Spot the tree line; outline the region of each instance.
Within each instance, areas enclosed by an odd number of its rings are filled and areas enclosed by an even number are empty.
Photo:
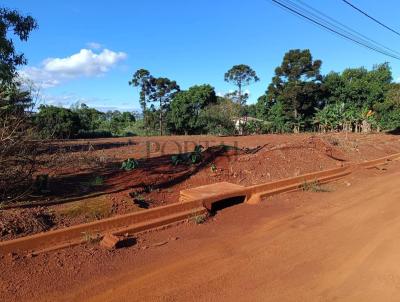
[[[235,85],[236,90],[224,96],[217,96],[214,87],[208,84],[196,85],[182,91],[176,81],[163,77],[155,77],[148,70],[140,69],[135,72],[129,84],[139,89],[141,113],[111,111],[104,113],[83,104],[69,109],[51,106],[41,106],[34,116],[34,120],[44,137],[73,138],[131,135],[202,134],[231,135],[237,133],[279,133],[307,131],[343,131],[364,132],[390,130],[400,127],[400,84],[393,82],[391,70],[388,63],[375,65],[370,71],[363,67],[357,68],[348,68],[341,72],[331,72],[326,75],[321,75],[322,60],[314,60],[309,50],[294,49],[287,52],[284,56],[264,94],[260,96],[255,104],[247,104],[249,95],[243,92],[244,87],[260,80],[255,71],[249,66],[243,64],[234,66],[224,74],[225,81]]]
[[[394,129],[400,127],[400,84],[393,82],[391,69],[388,63],[379,64],[368,70],[363,67],[346,69],[342,72],[331,72],[325,76],[321,74],[322,60],[314,60],[309,50],[292,49],[288,51],[284,56],[264,94],[260,96],[255,104],[247,104],[248,95],[243,92],[243,87],[260,80],[252,67],[243,64],[233,66],[225,75],[225,80],[235,85],[238,89],[222,97],[216,96],[214,88],[209,85],[196,85],[182,91],[175,81],[165,78],[156,78],[147,70],[141,69],[136,72],[129,84],[138,87],[140,92],[140,102],[143,114],[143,127],[153,131],[159,128],[159,134],[232,134],[241,130],[245,133],[278,133],[308,131],[339,131],[368,132]]]

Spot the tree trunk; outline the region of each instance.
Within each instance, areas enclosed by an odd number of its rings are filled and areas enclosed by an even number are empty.
[[[371,125],[367,120],[363,120],[361,125],[362,133],[367,133],[371,132]]]
[[[295,133],[299,133],[299,127],[297,123],[297,121],[298,113],[296,107],[294,110],[294,118],[296,122],[296,124],[294,126],[293,132]]]
[[[160,98],[160,110],[159,108],[160,112],[159,114],[160,130],[160,136],[164,135],[163,134],[163,129],[162,125],[163,121],[162,108],[162,102]]]

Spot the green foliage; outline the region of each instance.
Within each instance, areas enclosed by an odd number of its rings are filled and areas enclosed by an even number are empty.
[[[209,85],[196,86],[191,87],[186,91],[182,91],[176,94],[171,102],[170,111],[168,115],[169,127],[172,132],[179,134],[196,134],[201,133],[205,126],[204,121],[200,116],[203,110],[209,105],[217,103],[217,98],[213,87]]]
[[[235,132],[235,127],[234,118],[237,118],[239,115],[240,109],[239,105],[235,103],[231,100],[226,98],[217,98],[218,100],[216,104],[212,104],[206,107],[201,113],[199,117],[201,121],[200,123],[204,126],[202,133],[210,134],[215,135],[233,135]]]
[[[149,71],[145,69],[138,69],[133,76],[131,81],[129,81],[129,85],[131,85],[135,87],[140,87],[140,102],[139,100],[143,113],[146,109],[146,101],[147,101],[146,97],[148,94],[149,89],[151,88],[150,85],[151,76]]]
[[[201,145],[196,145],[193,152],[191,153],[190,158],[192,164],[194,164],[199,163],[202,159],[202,151],[204,147]]]
[[[183,159],[181,155],[179,154],[180,155],[175,155],[171,156],[171,163],[175,166],[176,166],[182,163],[183,161]]]
[[[275,74],[270,85],[269,85],[267,94],[270,101],[274,103],[280,102],[285,114],[287,120],[291,121],[294,132],[298,132],[301,127],[300,121],[304,121],[312,117],[315,107],[318,107],[318,102],[322,94],[322,77],[320,73],[320,69],[322,62],[319,60],[313,60],[311,53],[308,49],[304,50],[295,49],[290,51],[285,54],[281,65],[275,69]]]
[[[139,162],[135,159],[131,158],[126,160],[122,163],[121,169],[125,170],[126,171],[130,171],[135,169],[139,167]]]
[[[391,84],[384,101],[380,103],[377,103],[373,106],[377,113],[377,120],[380,127],[387,130],[392,130],[400,128],[400,84],[396,83]]]
[[[138,86],[141,88],[140,97],[140,102],[142,106],[144,112],[146,108],[146,102],[152,102],[158,104],[159,122],[159,127],[160,135],[163,135],[164,127],[164,115],[166,111],[168,111],[170,103],[176,93],[180,91],[180,87],[176,82],[164,77],[153,77],[150,72],[144,69],[140,69],[134,73],[132,80],[128,83],[134,86]]]
[[[104,113],[97,110],[93,108],[88,107],[87,105],[83,103],[81,104],[77,103],[76,105],[71,107],[71,111],[73,111],[77,115],[80,122],[81,130],[90,131],[94,131],[100,128],[100,126],[101,122],[104,117]]]
[[[241,105],[245,105],[245,101],[248,97],[248,95],[242,95],[242,88],[251,84],[251,83],[259,81],[259,78],[254,70],[248,65],[241,64],[239,65],[235,65],[225,73],[224,77],[224,81],[232,83],[238,87],[237,96],[237,103]]]
[[[35,122],[42,137],[47,138],[59,138],[66,139],[74,137],[78,132],[81,127],[79,117],[76,112],[65,108],[48,105],[42,105],[39,108],[39,112],[35,116]]]
[[[117,110],[112,111],[108,111],[104,114],[102,114],[99,124],[99,130],[103,130],[111,132],[115,136],[130,136],[126,134],[131,131],[126,129],[128,129],[134,125],[136,121],[134,114],[130,112],[121,112]]]
[[[39,107],[39,112],[34,115],[34,122],[37,126],[41,137],[48,138],[60,138],[64,139],[73,138],[94,138],[118,136],[128,136],[135,135],[135,131],[132,131],[136,122],[134,114],[130,112],[110,111],[104,113],[99,111],[84,104],[74,106],[70,109],[60,107],[43,105]]]
[[[325,77],[324,82],[324,86],[327,93],[327,99],[328,103],[341,102],[355,107],[359,109],[366,107],[371,110],[375,104],[383,102],[386,94],[389,89],[392,78],[389,65],[387,63],[374,66],[372,70],[370,71],[362,67],[360,68],[349,68],[344,70],[341,74],[332,72]]]
[[[90,187],[102,186],[104,181],[103,182],[103,178],[101,176],[97,176],[89,180],[86,184]]]
[[[248,120],[244,127],[244,129],[245,133],[250,134],[265,134],[271,132],[272,128],[272,126],[270,122],[259,120]]]
[[[6,36],[12,32],[14,37],[18,37],[20,41],[27,41],[32,30],[37,29],[37,23],[33,17],[29,16],[22,16],[18,11],[5,8],[0,8],[0,84],[11,84],[14,80],[16,76],[16,67],[27,64],[24,54],[16,52],[13,39],[14,38]]]
[[[204,147],[201,145],[196,145],[193,152],[185,153],[171,156],[171,163],[175,166],[181,164],[189,165],[190,164],[196,164],[201,162],[203,157],[202,156],[202,151]]]
[[[286,114],[284,108],[284,106],[282,102],[279,101],[272,105],[271,108],[268,113],[267,118],[271,125],[271,132],[274,133],[283,133],[292,131],[292,122],[291,124],[290,119]]]
[[[202,224],[206,222],[208,217],[208,215],[206,214],[199,214],[201,215],[196,215],[191,218],[192,221],[196,224]]]

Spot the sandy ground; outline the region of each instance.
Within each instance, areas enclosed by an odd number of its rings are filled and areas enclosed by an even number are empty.
[[[32,258],[7,257],[0,260],[0,301],[229,301],[400,301],[400,267],[398,259],[400,244],[396,237],[400,232],[400,177],[400,162],[393,162],[382,169],[362,170],[349,177],[327,186],[330,192],[301,192],[279,195],[256,205],[240,205],[224,209],[204,224],[185,223],[162,231],[146,233],[139,238],[136,246],[111,252],[90,246],[73,248]]]

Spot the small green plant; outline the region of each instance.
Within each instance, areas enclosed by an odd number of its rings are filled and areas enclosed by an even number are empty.
[[[99,186],[103,185],[103,181],[104,182],[102,177],[98,176],[96,176],[96,177],[92,179],[89,183],[90,186]]]
[[[207,221],[208,215],[206,214],[199,214],[201,215],[196,215],[192,217],[192,221],[196,224],[202,224]]]
[[[145,201],[145,197],[140,193],[139,192],[135,192],[133,195],[134,200],[139,202],[143,202]]]
[[[212,162],[210,169],[212,170],[210,171],[214,173],[217,172],[217,167],[214,162],[213,164]]]
[[[202,161],[202,152],[203,146],[201,145],[196,145],[193,152],[192,152],[181,154],[171,156],[171,163],[175,166],[176,166],[180,164],[187,164],[185,165],[192,164],[196,164]]]
[[[203,146],[201,145],[196,145],[193,152],[191,152],[190,156],[190,160],[192,164],[195,164],[201,162],[202,158],[202,153]]]
[[[317,180],[316,180],[309,182],[305,181],[302,186],[302,190],[304,191],[317,192],[329,192],[329,190],[325,188],[321,187],[321,186]]]
[[[180,155],[174,155],[172,156],[171,157],[171,161],[174,166],[176,166],[181,163],[182,163],[182,160]]]
[[[139,163],[136,159],[130,158],[126,160],[122,163],[121,169],[125,170],[126,171],[130,171],[134,169],[138,168],[139,164]]]

